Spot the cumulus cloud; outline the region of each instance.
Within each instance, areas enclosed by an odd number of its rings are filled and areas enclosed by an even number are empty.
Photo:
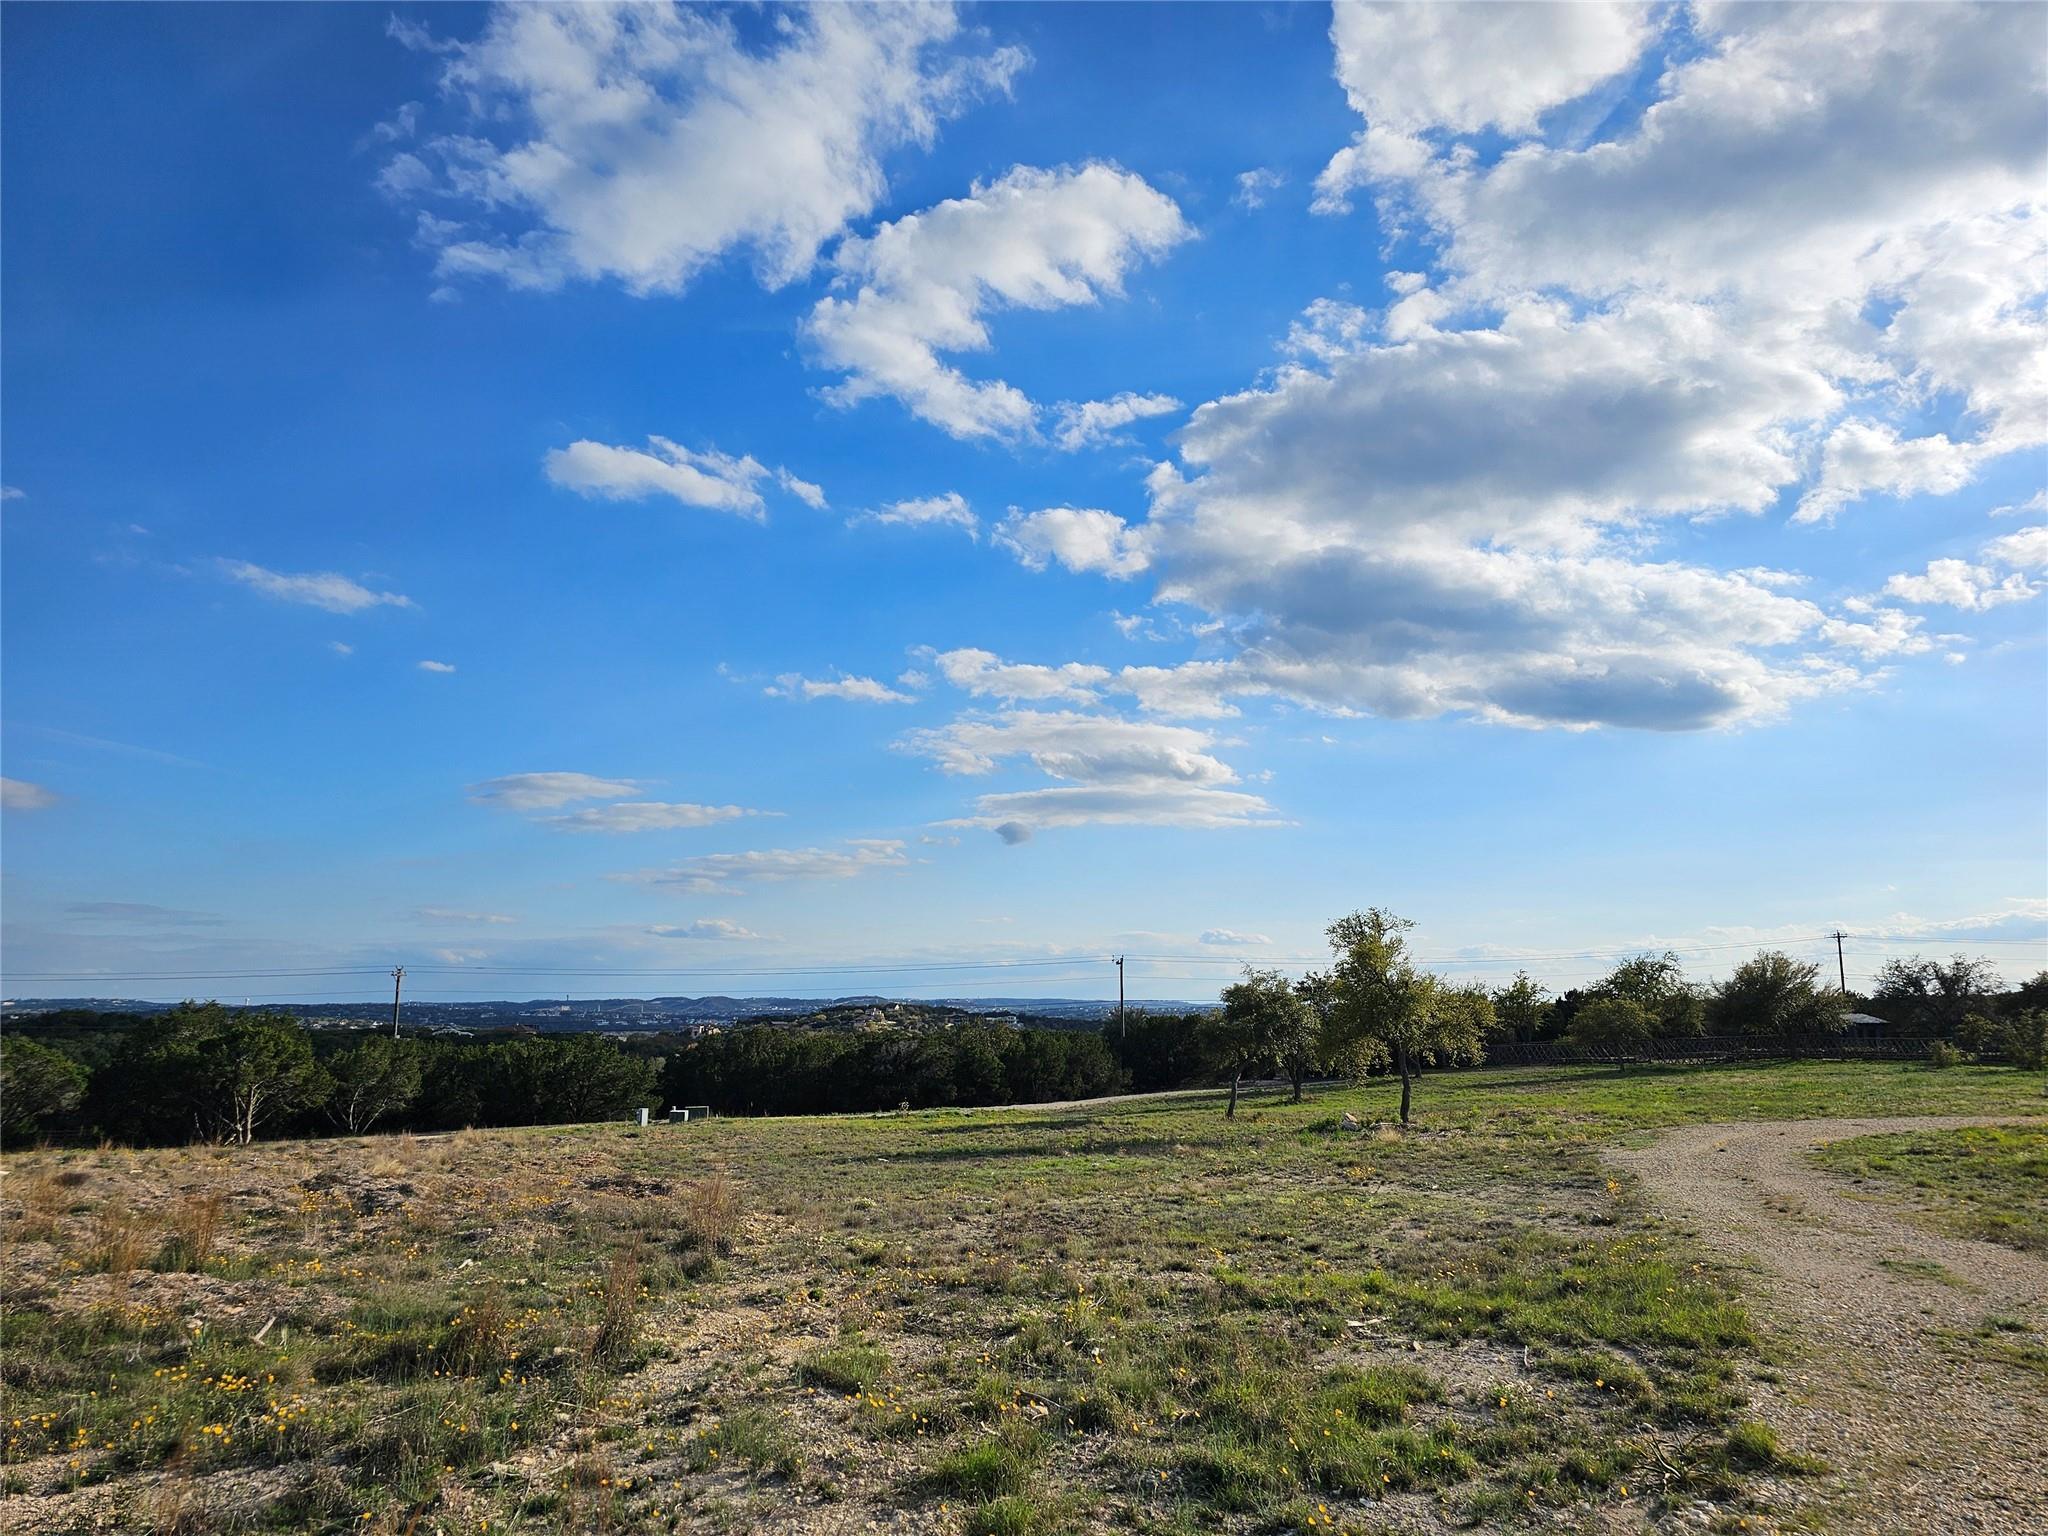
[[[1190,727],[1079,712],[1011,709],[994,715],[967,715],[945,726],[909,732],[897,743],[902,750],[930,759],[944,773],[966,776],[991,775],[1007,762],[1021,759],[1055,784],[979,795],[973,815],[944,822],[940,825],[986,827],[1015,844],[1037,829],[1094,824],[1150,825],[1213,828],[1278,824],[1278,815],[1262,797],[1234,788],[1238,774],[1210,750],[1217,744],[1210,733]]]
[[[765,936],[732,922],[721,919],[701,919],[684,925],[652,925],[645,930],[649,935],[658,938],[682,940],[722,940],[740,942],[754,942],[763,940]]]
[[[0,775],[0,808],[12,811],[32,811],[46,809],[58,803],[59,797],[52,791],[41,785]]]
[[[1493,127],[1514,135],[1531,132],[1545,112],[1581,96],[1629,67],[1652,36],[1647,7],[1633,4],[1583,3],[1561,6],[1512,0],[1442,0],[1425,6],[1336,1],[1331,29],[1336,75],[1367,128],[1330,162],[1317,181],[1316,211],[1342,211],[1351,190],[1371,179],[1371,168],[1413,151],[1412,137],[1434,129],[1466,134]]]
[[[811,700],[826,698],[865,703],[910,703],[916,701],[911,694],[899,691],[873,678],[864,676],[842,676],[830,679],[811,679],[796,673],[779,675],[764,691],[769,696]]]
[[[820,363],[848,375],[823,393],[840,407],[883,396],[895,398],[914,414],[960,439],[1028,437],[1034,432],[1038,408],[1023,392],[1000,380],[973,380],[941,356],[990,349],[989,313],[1009,309],[1043,310],[1096,303],[1102,295],[1119,296],[1126,272],[1142,261],[1160,256],[1191,233],[1174,202],[1136,176],[1107,164],[1091,163],[1075,169],[1043,170],[1019,165],[996,182],[975,184],[972,193],[880,226],[871,236],[844,240],[834,255],[836,293],[819,301],[804,327]]]
[[[666,867],[619,875],[615,879],[702,894],[733,891],[752,885],[799,881],[850,879],[879,870],[907,867],[909,862],[900,839],[849,839],[836,848],[774,849],[704,855]]]
[[[1021,50],[965,51],[951,6],[819,6],[783,11],[757,46],[728,13],[663,3],[643,5],[524,4],[498,6],[474,41],[431,40],[416,26],[400,40],[440,54],[442,96],[465,113],[464,131],[434,135],[387,164],[380,181],[387,191],[446,211],[422,218],[422,239],[436,250],[442,279],[491,278],[518,289],[552,290],[572,280],[613,280],[635,293],[677,292],[728,251],[750,252],[760,281],[774,288],[808,273],[821,247],[886,195],[881,156],[903,145],[930,146],[941,123],[990,91],[1002,91],[1026,61]]]
[[[2020,569],[2041,569],[2048,566],[2048,525],[2035,525],[1994,539],[1985,546],[1985,557],[2000,564]]]
[[[1126,441],[1120,434],[1122,429],[1135,421],[1168,414],[1182,408],[1179,400],[1165,394],[1141,394],[1127,391],[1105,400],[1078,402],[1061,402],[1055,409],[1054,444],[1064,451],[1076,451],[1088,447]]]
[[[900,500],[883,506],[869,515],[870,520],[887,524],[915,526],[957,526],[978,540],[979,520],[961,493],[949,491],[935,496]]]
[[[1156,599],[1196,608],[1229,651],[1182,667],[1131,668],[1116,683],[1157,716],[1220,717],[1259,693],[1326,710],[1414,717],[1452,712],[1523,726],[1701,729],[1750,722],[1867,679],[1866,663],[1935,648],[1917,615],[1809,600],[1795,574],[1657,556],[1667,522],[1762,514],[1794,500],[1800,522],[1823,525],[1860,496],[1955,493],[1995,457],[2041,441],[2048,418],[2048,226],[2037,15],[2016,8],[1842,7],[1340,7],[1333,30],[1339,75],[1367,126],[1320,184],[1326,208],[1370,185],[1386,228],[1433,247],[1432,271],[1388,273],[1384,308],[1323,299],[1288,332],[1284,364],[1246,389],[1197,407],[1177,439],[1178,461],[1154,468],[1142,521],[1095,513],[1015,514],[998,539],[1032,565],[1148,576]],[[1890,594],[1987,606],[2021,596],[2023,585],[1990,556],[1901,578]],[[1661,66],[1651,106],[1637,111],[1618,83]]]
[[[2029,598],[2038,590],[2017,572],[2004,575],[1959,559],[1947,558],[1930,561],[1921,574],[1900,573],[1887,579],[1884,594],[1910,604],[1925,606],[1938,605],[1978,611]]]
[[[651,495],[665,495],[685,505],[727,512],[756,520],[766,520],[766,505],[758,487],[769,479],[814,509],[826,506],[823,489],[780,468],[772,470],[749,455],[733,456],[713,450],[694,451],[661,436],[650,436],[647,451],[582,440],[548,453],[543,464],[550,482],[585,496],[616,500],[642,500]]]
[[[1096,688],[1111,677],[1107,668],[1077,662],[1054,666],[1005,662],[989,651],[973,648],[962,648],[934,654],[933,661],[943,677],[951,684],[976,696],[1008,700],[1092,702],[1097,698]]]
[[[1139,539],[1121,517],[1105,510],[1057,507],[1030,512],[1013,511],[996,527],[993,540],[1032,570],[1044,570],[1050,561],[1074,572],[1098,572],[1120,580],[1144,571],[1149,559]]]
[[[290,574],[273,571],[246,561],[221,560],[220,568],[227,577],[274,599],[315,607],[336,614],[353,614],[381,606],[411,609],[416,606],[410,598],[394,592],[373,590],[349,578],[333,573]]]
[[[423,659],[416,663],[418,670],[434,674],[454,674],[458,668],[453,664],[431,659]]]

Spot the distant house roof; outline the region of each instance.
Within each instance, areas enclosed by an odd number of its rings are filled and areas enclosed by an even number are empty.
[[[1882,1024],[1888,1022],[1879,1017],[1859,1012],[1846,1012],[1841,1016],[1846,1024],[1861,1026]]]

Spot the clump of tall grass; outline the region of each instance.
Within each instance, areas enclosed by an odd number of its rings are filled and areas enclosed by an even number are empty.
[[[639,1341],[640,1267],[637,1258],[627,1252],[612,1256],[606,1267],[601,1295],[601,1311],[591,1350],[593,1357],[603,1363],[616,1366],[627,1362],[637,1350]]]
[[[701,1248],[721,1256],[732,1252],[742,1211],[742,1202],[738,1189],[723,1171],[714,1172],[691,1184],[682,1197],[681,1227],[684,1247]]]
[[[142,1223],[129,1211],[106,1204],[95,1213],[90,1241],[83,1263],[84,1270],[89,1273],[125,1274],[142,1267],[150,1247],[148,1234]]]
[[[226,1198],[217,1191],[189,1192],[175,1207],[171,1217],[171,1231],[153,1263],[157,1270],[172,1272],[202,1272],[213,1259]]]

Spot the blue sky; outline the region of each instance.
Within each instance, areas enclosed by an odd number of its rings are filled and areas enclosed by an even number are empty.
[[[370,968],[403,962],[428,996],[738,991],[1103,994],[1128,950],[1135,996],[1206,997],[1245,959],[1309,957],[1333,915],[1380,903],[1420,920],[1419,949],[1464,974],[1583,980],[1628,946],[1679,946],[1705,976],[1766,941],[1817,957],[1847,928],[1853,982],[1891,953],[1963,946],[2019,976],[2042,964],[2048,761],[2040,8],[1085,7],[687,11],[7,6],[4,45],[6,991],[11,995],[375,995]]]

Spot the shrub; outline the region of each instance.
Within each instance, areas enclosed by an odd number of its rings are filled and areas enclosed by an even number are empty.
[[[1973,1060],[1972,1055],[1945,1041],[1937,1040],[1930,1043],[1926,1059],[1929,1066],[1935,1068],[1946,1068],[1967,1064]]]

